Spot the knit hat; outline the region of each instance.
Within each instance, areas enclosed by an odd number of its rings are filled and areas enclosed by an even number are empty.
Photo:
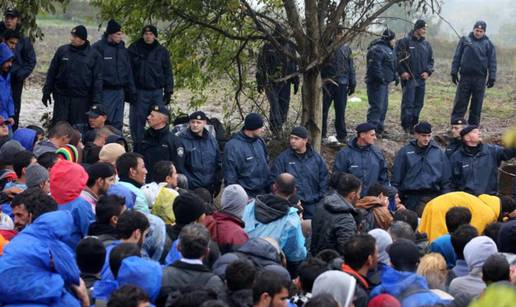
[[[189,115],[189,120],[203,120],[208,121],[208,118],[204,112],[200,111],[195,111]]]
[[[498,251],[496,244],[492,239],[486,236],[480,236],[474,238],[468,242],[464,248],[464,258],[467,264],[470,271],[476,267],[482,267],[486,259],[493,254],[497,253]]]
[[[78,37],[83,40],[86,41],[88,36],[87,29],[82,25],[78,25],[71,30],[71,34],[74,36]]]
[[[30,188],[38,185],[48,180],[49,180],[49,174],[47,169],[42,166],[38,164],[34,164],[29,166],[26,170],[26,184],[28,188]]]
[[[305,127],[301,126],[296,126],[298,127],[294,127],[291,132],[290,135],[294,135],[301,138],[306,139],[308,138],[308,131]]]
[[[156,38],[157,36],[158,38],[158,31],[156,27],[152,25],[149,25],[145,26],[142,30],[142,37],[143,35],[143,34],[147,32],[152,32]]]
[[[201,215],[206,213],[206,205],[203,200],[192,192],[185,192],[176,197],[174,201],[173,208],[174,214],[176,218],[176,224],[185,225],[189,224],[197,220]]]
[[[485,32],[487,29],[487,25],[485,21],[477,21],[474,25],[473,29],[483,29]]]
[[[67,160],[60,160],[51,168],[50,175],[50,189],[51,195],[59,205],[67,203],[77,198],[85,187],[88,179],[87,173],[81,165]]]
[[[503,224],[499,230],[497,241],[499,252],[516,254],[516,220],[512,220],[508,222]]]
[[[463,137],[471,132],[475,129],[476,129],[480,128],[476,125],[469,125],[467,126],[460,131],[460,136]]]
[[[25,149],[23,147],[18,141],[14,140],[10,140],[6,142],[0,147],[0,160],[4,165],[8,165],[12,164],[15,158],[16,154],[17,154]]]
[[[403,271],[415,272],[417,267],[418,262],[420,257],[418,249],[414,242],[406,239],[396,239],[387,249],[392,265],[396,270]]]
[[[393,296],[384,293],[376,296],[372,299],[369,302],[367,306],[370,307],[400,307],[402,306],[400,302]]]
[[[395,38],[395,34],[392,30],[388,29],[386,29],[382,34],[381,38],[385,41],[390,41],[394,39]]]
[[[346,307],[350,306],[353,300],[356,286],[356,280],[351,276],[344,272],[335,270],[331,270],[323,273],[316,278],[313,285],[312,292],[313,296],[324,293],[330,294],[342,307]]]
[[[110,35],[121,31],[121,25],[118,23],[113,19],[111,19],[110,21],[109,19],[106,29],[106,34]]]
[[[463,125],[467,123],[467,122],[464,118],[460,117],[456,117],[458,118],[452,118],[451,121],[451,125]]]
[[[100,151],[99,156],[99,160],[105,162],[111,163],[115,163],[118,158],[126,152],[125,147],[117,143],[110,143],[105,145],[104,145]]]
[[[249,199],[247,194],[243,187],[237,184],[233,184],[225,187],[222,194],[221,199],[221,211],[229,213],[234,215],[242,219],[243,215],[244,209],[247,204]]]
[[[414,131],[417,133],[424,134],[428,134],[432,133],[432,128],[431,124],[425,121],[421,121],[423,122],[419,122],[414,128]]]
[[[263,127],[264,126],[264,122],[262,116],[257,113],[249,113],[245,118],[244,122],[244,126],[243,129],[246,130],[256,130]]]
[[[418,30],[422,28],[427,27],[427,25],[426,21],[425,21],[421,19],[420,19],[416,21],[414,25],[414,30]]]
[[[378,261],[384,264],[390,264],[390,260],[389,255],[386,250],[393,242],[392,238],[391,237],[388,232],[382,229],[378,228],[368,231],[368,235],[369,234],[375,238],[376,242],[376,244],[379,256]]]
[[[58,153],[58,158],[70,161],[76,163],[77,163],[79,156],[79,154],[76,147],[70,144],[68,144],[56,150],[57,155]]]
[[[367,123],[362,123],[356,126],[356,130],[357,134],[370,131],[375,129],[376,127],[375,125],[365,122]]]

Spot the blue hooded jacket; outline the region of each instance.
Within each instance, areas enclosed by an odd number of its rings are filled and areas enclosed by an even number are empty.
[[[13,139],[19,142],[25,149],[25,150],[32,151],[35,143],[36,137],[36,131],[32,129],[26,128],[20,128],[15,131],[13,135]]]
[[[14,116],[15,112],[14,107],[14,102],[12,97],[11,84],[11,73],[9,72],[6,74],[0,73],[0,115],[5,119],[7,119]],[[14,58],[14,55],[10,48],[4,43],[0,43],[0,65],[4,64],[7,61]]]
[[[82,197],[77,197],[77,198],[67,203],[59,205],[58,209],[61,210],[68,211],[72,214],[75,226],[73,230],[71,231],[69,236],[65,239],[67,244],[68,244],[74,249],[82,238],[84,238],[88,233],[89,225],[95,221],[95,216],[92,209],[90,204]]]
[[[128,285],[134,285],[141,288],[149,295],[151,302],[155,302],[161,288],[162,276],[162,269],[158,262],[141,258],[142,257],[133,256],[123,259],[117,279],[119,286]]]
[[[66,244],[74,228],[73,216],[68,211],[54,211],[42,215],[15,237],[4,249],[4,253],[0,260],[0,304],[37,304],[53,306],[80,306],[79,302],[67,289],[72,285],[79,285],[80,273],[76,263],[72,246]]]
[[[371,291],[370,296],[372,298],[383,293],[389,294],[397,298],[404,307],[432,306],[439,303],[448,303],[445,301],[441,300],[439,296],[430,291],[426,279],[418,274],[412,272],[398,271],[390,267],[386,267],[381,277],[381,284],[377,286]]]

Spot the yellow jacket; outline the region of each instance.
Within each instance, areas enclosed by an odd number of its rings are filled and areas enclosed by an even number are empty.
[[[448,233],[445,218],[446,213],[450,208],[458,206],[467,208],[471,211],[472,217],[470,224],[476,228],[481,234],[487,225],[494,222],[498,219],[501,210],[499,197],[484,194],[477,197],[465,192],[451,192],[435,198],[426,204],[418,229],[422,233],[426,233],[430,242],[441,236]]]

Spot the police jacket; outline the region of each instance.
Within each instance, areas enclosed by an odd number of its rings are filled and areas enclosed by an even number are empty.
[[[465,36],[460,39],[455,52],[452,63],[451,74],[456,74],[485,77],[489,74],[489,79],[496,80],[496,72],[497,68],[496,55],[496,51],[495,47],[487,36],[484,36],[480,39],[476,39],[472,32],[467,36]]]
[[[383,154],[378,147],[371,145],[360,147],[356,144],[357,139],[355,138],[349,142],[347,147],[339,151],[336,156],[334,166],[334,172],[338,171],[352,174],[362,181],[362,196],[366,195],[369,187],[375,183],[388,184],[387,166]]]
[[[390,46],[388,42],[382,39],[377,39],[372,42],[368,49],[367,56],[367,60],[366,83],[376,83],[387,84],[397,79],[396,68],[396,57],[392,47]]]
[[[90,45],[87,40],[84,45],[80,47],[75,47],[70,44],[59,47],[54,56],[50,64],[47,74],[47,78],[43,90],[43,94],[48,94],[53,93],[65,96],[80,97],[91,97],[95,103],[101,102],[102,82],[102,63],[101,56]]]
[[[279,79],[288,75],[295,73],[297,70],[297,66],[296,62],[281,51],[277,50],[271,42],[265,43],[260,52],[257,63],[256,79],[258,86],[263,88],[268,84],[275,84],[275,80]],[[291,43],[279,41],[286,50],[294,55],[297,53]],[[295,84],[299,84],[299,77],[288,78],[288,82]]]
[[[135,83],[137,88],[148,90],[163,89],[165,93],[172,93],[174,84],[172,67],[168,50],[155,40],[153,44],[146,44],[142,38],[130,45],[128,49],[131,61],[132,69]]]
[[[307,145],[307,151],[303,154],[299,154],[290,148],[282,152],[274,161],[271,167],[270,182],[273,183],[277,176],[285,172],[289,173],[295,177],[299,198],[306,203],[313,204],[321,200],[328,189],[328,172],[326,164],[322,157],[312,149],[310,145]]]
[[[12,80],[17,81],[23,81],[31,74],[34,69],[36,65],[36,55],[32,44],[29,38],[22,35],[14,51],[15,55],[15,60],[13,63],[11,70],[11,76]],[[6,29],[4,22],[0,22],[0,33],[2,33],[2,40],[3,38],[3,34]],[[21,34],[20,26],[17,26],[16,30]]]
[[[497,178],[498,172],[498,168],[502,162],[510,159],[516,156],[516,149],[505,149],[497,145],[489,144],[480,144],[476,147],[468,147],[464,145],[451,156],[450,161],[452,169],[452,184],[455,189],[467,192],[474,195],[487,194],[496,194],[498,189],[498,182]]]
[[[223,162],[224,178],[224,182],[226,186],[233,184],[239,184],[252,196],[262,194],[268,190],[268,181],[269,175],[268,156],[267,149],[264,141],[260,138],[252,138],[247,136],[241,131],[234,135],[226,144],[224,148],[224,158]]]
[[[425,72],[431,75],[434,70],[434,64],[433,51],[430,43],[423,38],[416,38],[413,33],[413,31],[411,31],[403,38],[398,41],[395,48],[395,51],[397,59],[397,66],[398,74],[400,75],[406,72],[410,74],[412,78],[416,78],[420,79],[420,75]]]
[[[123,41],[118,44],[114,44],[107,41],[107,37],[105,34],[102,39],[93,44],[93,48],[95,48],[103,58],[103,75],[102,73],[103,81],[103,89],[123,89],[130,93],[135,94],[135,88],[134,81],[129,54]]]
[[[150,182],[154,180],[154,172],[153,168],[155,163],[163,160],[168,161],[172,161],[176,167],[180,165],[183,162],[178,159],[177,152],[179,141],[176,136],[172,133],[167,125],[161,129],[155,130],[157,129],[150,128],[145,131],[144,137],[139,148],[136,149],[144,156],[145,165],[148,171],[147,181]]]
[[[437,145],[433,140],[426,148],[420,148],[416,143],[416,139],[401,148],[396,155],[393,167],[392,185],[402,192],[435,192],[446,193],[450,191],[450,169],[448,160],[445,154]]]
[[[321,77],[324,79],[331,79],[339,84],[343,84],[348,85],[352,87],[356,86],[356,77],[351,48],[345,44],[342,44],[329,58],[327,64],[322,68],[321,73]]]
[[[205,129],[202,136],[196,135],[188,128],[178,133],[180,141],[178,149],[178,157],[184,161],[183,165],[178,165],[178,172],[184,174],[188,179],[189,188],[193,189],[201,187],[212,191],[221,178],[220,174],[221,168],[221,159],[218,144],[215,138]]]

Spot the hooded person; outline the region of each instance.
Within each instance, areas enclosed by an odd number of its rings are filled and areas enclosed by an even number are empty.
[[[249,201],[248,196],[243,187],[237,184],[233,184],[225,187],[221,197],[221,207],[220,211],[214,213],[211,217],[206,219],[205,225],[210,233],[211,239],[218,244],[222,254],[229,252],[234,251],[244,244],[249,238],[244,230],[245,222],[242,220],[245,207]]]
[[[0,43],[0,63],[1,67],[0,80],[0,115],[5,121],[11,125],[14,125],[14,120],[15,112],[14,101],[12,97],[11,82],[11,74],[10,72],[14,57],[14,54],[8,46],[4,43]]]
[[[123,260],[118,273],[117,280],[119,287],[126,285],[134,285],[143,289],[147,294],[152,302],[155,302],[158,296],[160,290],[162,279],[162,269],[158,262],[146,259],[136,256],[130,256]]]
[[[433,241],[439,237],[448,233],[445,216],[449,209],[456,206],[464,207],[469,209],[472,217],[470,224],[476,228],[482,234],[486,226],[496,221],[499,217],[501,213],[501,202],[499,197],[485,194],[477,196],[464,192],[452,192],[436,197],[427,203],[423,212],[418,229],[419,233],[427,233],[429,241]]]
[[[19,152],[23,151],[23,148],[19,142],[14,140],[9,140],[3,144],[0,148],[0,164],[5,168],[0,171],[0,189],[3,190],[6,184],[17,180],[17,176],[12,167],[14,160],[16,156]]]
[[[355,292],[356,284],[356,280],[348,274],[340,271],[332,270],[323,273],[316,278],[313,285],[312,291],[312,295],[315,296],[319,294],[326,293],[332,295],[335,300],[339,303],[339,306],[348,307],[352,305],[353,299]]]
[[[419,261],[420,257],[418,249],[415,243],[406,239],[398,239],[391,244],[387,250],[391,261],[392,267],[387,267],[381,276],[381,283],[370,292],[370,299],[383,293],[389,294],[395,297],[401,302],[402,306],[423,306],[444,303],[441,299],[429,289],[426,279],[416,273],[417,265]]]
[[[38,164],[34,164],[27,167],[26,172],[26,182],[27,188],[40,187],[45,193],[49,193],[49,171],[42,166]]]
[[[456,297],[460,295],[465,299],[469,301],[481,294],[486,287],[485,283],[482,279],[482,266],[488,257],[498,252],[496,244],[491,238],[484,236],[474,237],[470,242],[468,242],[464,248],[464,257],[469,269],[469,274],[465,276],[456,278],[451,281],[449,288],[449,292],[452,296]]]
[[[32,152],[32,151],[37,140],[37,133],[35,130],[27,128],[18,128],[14,133],[12,139],[17,141],[27,150]]]
[[[55,199],[59,206],[59,210],[63,210],[70,211],[74,219],[75,228],[68,239],[72,240],[68,242],[71,246],[75,247],[82,238],[87,235],[90,224],[96,220],[91,205],[83,198],[79,196],[85,187],[88,179],[88,174],[80,164],[65,160],[59,160],[52,168],[50,172],[50,190],[51,196]]]
[[[19,234],[5,247],[3,255],[0,260],[0,304],[9,305],[24,305],[29,304],[33,305],[62,306],[81,306],[80,302],[76,299],[70,289],[80,286],[80,273],[75,260],[73,247],[68,244],[70,235],[75,229],[73,217],[68,211],[54,211],[45,213],[39,216]],[[53,211],[57,206],[54,201]]]
[[[385,271],[386,267],[390,265],[390,258],[387,249],[393,242],[392,238],[388,232],[380,228],[376,228],[368,232],[368,234],[374,237],[376,242],[376,246],[378,254],[378,263],[375,269],[370,271],[367,275],[367,279],[373,284],[378,284],[380,281],[381,274]]]

